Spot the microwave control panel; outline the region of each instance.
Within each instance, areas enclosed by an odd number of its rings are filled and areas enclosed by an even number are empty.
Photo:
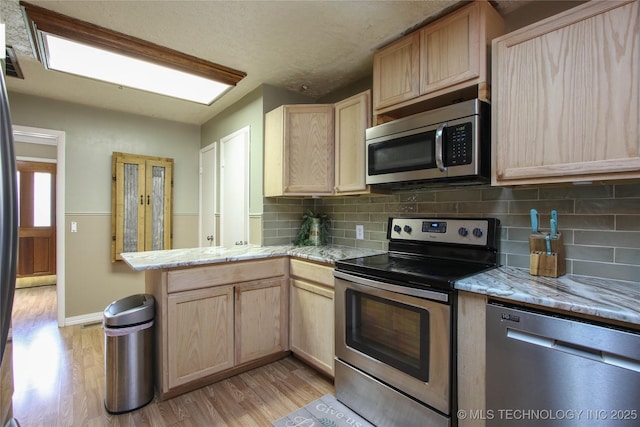
[[[473,137],[473,129],[472,122],[467,122],[445,128],[446,142],[445,164],[448,166],[455,166],[468,164],[472,163],[473,153],[472,143]]]

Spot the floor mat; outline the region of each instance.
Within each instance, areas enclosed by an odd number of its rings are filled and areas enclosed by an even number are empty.
[[[334,396],[328,394],[280,419],[272,423],[274,427],[376,427],[358,415],[337,400]]]

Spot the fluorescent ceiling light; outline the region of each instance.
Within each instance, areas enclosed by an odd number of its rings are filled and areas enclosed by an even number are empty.
[[[170,68],[73,41],[50,34],[42,33],[43,40],[46,45],[47,57],[47,68],[91,78],[124,86],[209,105],[232,86]]]
[[[47,68],[88,77],[99,80],[192,101],[208,105],[245,77],[246,73],[149,42],[30,4],[24,1],[20,2],[31,43],[35,55]]]

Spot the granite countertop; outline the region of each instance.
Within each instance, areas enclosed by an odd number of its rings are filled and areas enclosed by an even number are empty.
[[[528,270],[510,267],[499,267],[455,282],[456,289],[497,297],[519,303],[525,303],[576,313],[640,325],[640,282],[630,282],[574,275],[565,275],[558,278],[552,278],[530,275]],[[122,254],[123,259],[135,271],[176,268],[210,264],[282,256],[291,256],[308,260],[333,264],[336,260],[385,253],[381,251],[337,246],[296,246],[292,245],[270,246],[245,245],[227,249],[220,247],[210,247],[127,253]]]
[[[573,275],[565,275],[558,278],[553,278],[530,275],[527,270],[509,267],[500,267],[495,269],[457,281],[455,285],[456,289],[497,297],[517,302],[533,304],[538,306],[559,309],[564,311],[588,315],[640,325],[640,282],[632,282]]]
[[[283,256],[292,256],[313,261],[334,264],[336,260],[384,253],[380,251],[329,245],[325,246],[297,246],[291,245],[271,246],[244,245],[228,249],[221,247],[209,247],[123,253],[122,258],[133,270],[138,271],[185,267],[217,263]]]

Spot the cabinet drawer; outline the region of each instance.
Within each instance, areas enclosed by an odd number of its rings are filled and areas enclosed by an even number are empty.
[[[286,275],[286,264],[287,258],[281,257],[268,259],[241,261],[203,267],[180,270],[169,271],[167,288],[169,293],[227,284],[231,284],[282,276]]]
[[[319,264],[307,261],[304,261],[292,258],[290,261],[290,275],[302,279],[322,284],[334,288],[334,275],[333,277],[334,266]]]

